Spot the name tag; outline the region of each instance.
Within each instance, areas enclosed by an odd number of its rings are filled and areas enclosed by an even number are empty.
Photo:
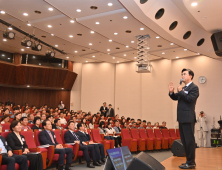
[[[5,145],[7,145],[7,142],[5,142]]]
[[[54,137],[55,138],[56,138],[55,134]]]
[[[188,91],[184,91],[184,93],[188,94]]]
[[[22,139],[23,143],[25,140],[23,137]]]

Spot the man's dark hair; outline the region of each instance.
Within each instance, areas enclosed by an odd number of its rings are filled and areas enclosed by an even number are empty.
[[[67,127],[72,123],[74,123],[74,121],[70,120],[67,125]]]
[[[192,70],[188,69],[186,69],[184,68],[181,73],[185,72],[183,71],[188,71],[188,74],[193,77],[190,79],[192,80],[194,76],[194,72]]]
[[[64,112],[60,112],[59,115],[62,114],[64,114]]]
[[[25,119],[29,119],[26,117],[21,117],[20,122],[24,120]]]
[[[146,120],[143,120],[144,123],[146,123]]]
[[[81,122],[77,124],[77,129],[79,129],[82,125],[83,124],[85,123]]]
[[[28,119],[32,114],[33,116],[33,113],[29,113],[28,115]]]
[[[132,117],[131,121],[134,120]]]
[[[133,124],[136,124],[136,122],[133,122]]]
[[[45,125],[46,127],[46,122],[49,121],[51,123],[49,120],[46,120],[42,122],[42,126],[43,130]]]
[[[29,110],[29,108],[25,108],[24,111]]]
[[[6,108],[2,111],[5,112],[6,110],[10,110],[7,108]]]
[[[10,125],[10,129],[13,133],[13,129],[11,129],[18,125],[19,121],[13,120]]]
[[[20,110],[18,109],[20,108],[16,107],[12,110],[16,111],[14,110]]]
[[[51,115],[47,116],[46,119],[48,119],[52,117],[53,119],[53,116]]]
[[[54,125],[55,124],[61,119],[55,119],[54,121]]]
[[[35,124],[37,120],[41,120],[41,118],[37,116],[37,117],[34,118],[33,123]]]
[[[141,121],[141,119],[137,119],[137,121]]]

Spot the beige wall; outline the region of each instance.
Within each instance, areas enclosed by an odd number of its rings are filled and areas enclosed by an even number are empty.
[[[175,60],[165,60],[167,59],[153,61],[151,62],[152,66],[152,73],[135,73],[135,62],[116,64],[100,63],[74,64],[74,71],[79,74],[71,93],[71,102],[74,102],[74,106],[72,107],[75,111],[79,109],[96,113],[104,101],[112,104],[117,114],[121,116],[131,117],[145,119],[152,122],[152,124],[157,121],[161,123],[164,119],[167,123],[167,127],[172,128],[178,125],[176,118],[176,113],[177,103],[171,100],[168,95],[168,82],[173,81],[176,87],[179,83],[181,71],[184,68],[189,68],[193,70],[195,74],[193,82],[199,86],[200,94],[197,102],[196,109],[197,115],[202,109],[206,113],[208,121],[208,128],[212,128],[213,117],[215,117],[216,121],[219,120],[221,108],[221,100],[222,92],[221,88],[222,62],[217,60],[202,56]],[[199,76],[206,76],[207,82],[203,84],[198,83]],[[208,146],[210,146],[210,133],[208,133]],[[218,128],[218,123],[215,124]]]

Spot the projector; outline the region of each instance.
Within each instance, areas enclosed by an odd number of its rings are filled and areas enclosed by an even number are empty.
[[[145,64],[140,63],[138,64],[136,64],[136,72],[139,73],[151,73],[151,65],[147,64],[143,63]]]

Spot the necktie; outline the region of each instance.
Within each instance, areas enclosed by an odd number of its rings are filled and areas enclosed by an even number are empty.
[[[73,133],[73,134],[77,141],[79,141],[78,137],[76,136],[74,132]]]
[[[53,143],[55,144],[55,142],[52,136],[51,132],[49,132],[49,135]]]
[[[184,92],[185,90],[187,87],[188,86],[184,86],[183,89]]]
[[[119,131],[120,133],[121,131],[122,130],[118,127],[117,127]]]

